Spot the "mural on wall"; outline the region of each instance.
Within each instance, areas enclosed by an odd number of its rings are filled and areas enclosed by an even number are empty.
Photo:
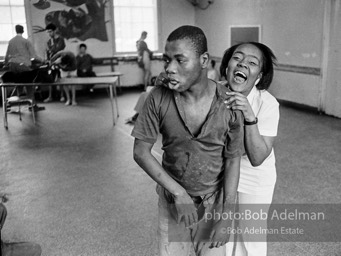
[[[106,27],[105,14],[105,10],[110,1],[107,0],[39,0],[32,4],[36,8],[45,12],[45,19],[44,21],[45,25],[52,23],[57,26],[59,34],[66,39],[76,38],[82,41],[91,38],[97,39],[104,42],[108,41],[108,37]],[[57,2],[69,8],[49,10],[52,8],[50,2]],[[37,26],[33,26],[34,33],[38,33],[44,31],[46,27]]]

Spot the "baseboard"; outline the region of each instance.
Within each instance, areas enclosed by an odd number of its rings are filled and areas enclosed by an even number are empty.
[[[289,101],[281,99],[277,99],[277,100],[280,104],[281,105],[288,107],[289,107],[305,111],[313,113],[322,114],[324,114],[323,113],[319,111],[317,107],[314,107],[299,103]]]

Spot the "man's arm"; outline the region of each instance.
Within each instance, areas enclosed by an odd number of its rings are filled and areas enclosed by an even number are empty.
[[[5,57],[5,64],[7,65],[10,58],[11,50],[11,44],[9,44],[7,48],[6,54]]]
[[[54,54],[65,49],[65,45],[64,38],[60,37],[58,37],[58,38],[55,42],[54,48],[53,49],[53,53],[51,54]]]
[[[33,58],[38,61],[43,61],[43,59],[39,57],[36,53],[34,48],[31,42],[29,41],[27,41],[27,47],[30,57],[31,61]]]
[[[59,52],[54,55],[53,56],[51,59],[51,63],[53,63],[57,61],[57,59],[58,59],[62,56],[63,52],[62,50],[61,52]]]
[[[134,146],[134,159],[143,170],[155,181],[160,185],[170,192],[174,197],[175,205],[177,209],[178,216],[177,220],[179,224],[183,217],[186,227],[190,226],[198,221],[197,213],[193,201],[184,188],[173,179],[167,173],[156,159],[151,152],[153,144],[137,139],[135,139]]]
[[[232,226],[232,216],[234,216],[235,207],[237,191],[239,179],[240,169],[240,165],[241,157],[234,157],[236,158],[226,159],[225,164],[224,176],[223,187],[223,199],[222,212],[229,214],[226,216],[231,216],[231,219],[219,220],[215,225],[212,231],[210,236],[211,244],[210,248],[223,246],[225,244],[229,241],[230,234],[227,231],[228,228]]]
[[[240,111],[230,113],[231,115],[229,123],[230,128],[227,135],[227,140],[225,148],[224,157],[225,157],[224,166],[223,193],[222,212],[226,213],[231,217],[226,220],[221,219],[215,224],[213,229],[211,233],[211,247],[219,247],[223,245],[229,241],[229,236],[230,236],[227,232],[227,228],[231,227],[232,223],[232,217],[234,215],[237,192],[238,185],[240,172],[240,165],[241,157],[243,153],[243,139],[244,135],[243,126],[243,117]]]
[[[241,157],[236,157],[231,159],[227,159],[225,162],[224,180],[224,184],[223,186],[224,192],[223,209],[224,211],[231,210],[231,207],[234,207],[236,198],[239,179],[240,173],[240,165]]]
[[[178,184],[174,179],[169,176],[156,159],[152,154],[151,151],[153,144],[145,142],[139,139],[135,139],[134,148],[134,159],[145,172],[154,180],[159,184],[166,189],[171,193],[176,196],[182,195],[186,193],[185,189]]]

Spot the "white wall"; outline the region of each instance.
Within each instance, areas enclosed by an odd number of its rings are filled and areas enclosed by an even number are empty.
[[[341,44],[340,19],[340,2],[336,0],[247,0],[217,0],[206,10],[196,10],[196,24],[204,30],[208,38],[210,55],[221,57],[225,49],[229,47],[229,34],[228,26],[233,25],[261,25],[261,42],[267,45],[274,51],[280,64],[304,67],[311,67],[321,69],[321,75],[316,75],[282,71],[275,71],[275,78],[270,90],[277,98],[319,108],[328,114],[341,117],[340,104],[336,104],[341,99],[340,78],[336,69],[340,69],[340,55],[338,50]],[[325,43],[323,36],[326,29],[330,29],[330,47],[328,56],[323,56]],[[326,4],[331,6],[331,11],[327,27],[324,19]],[[323,69],[324,60],[328,63],[328,69]],[[323,81],[322,76],[328,77]]]
[[[160,51],[162,52],[164,48],[166,40],[169,34],[178,27],[185,25],[195,25],[195,10],[191,4],[186,0],[160,0],[160,23],[161,27],[160,44],[161,42]]]
[[[339,117],[341,117],[341,54],[340,50],[341,44],[341,2],[336,0],[332,0],[326,4],[331,4],[326,8],[330,15],[327,15],[327,22],[330,24],[328,33],[325,34],[328,36],[328,49],[326,59],[326,64],[327,65],[323,66],[326,70],[324,74],[327,78],[323,80],[324,84],[321,98],[322,102],[322,106],[326,113]]]

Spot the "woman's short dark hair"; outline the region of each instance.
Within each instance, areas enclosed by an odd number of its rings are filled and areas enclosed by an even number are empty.
[[[84,47],[86,50],[87,48],[86,44],[82,43],[79,45],[79,49],[80,48]]]
[[[61,65],[69,65],[72,61],[72,57],[71,57],[68,55],[63,55],[61,58]]]
[[[261,52],[262,54],[262,62],[263,62],[261,70],[262,74],[262,76],[258,84],[256,85],[257,89],[261,90],[268,89],[273,79],[274,71],[274,65],[276,65],[276,60],[277,60],[274,54],[270,48],[265,45],[261,43],[255,42],[248,42],[244,43],[241,43],[233,46],[228,49],[224,52],[224,56],[223,56],[220,68],[220,72],[221,76],[226,78],[227,80],[226,69],[228,66],[229,62],[233,55],[233,54],[238,47],[242,45],[249,44],[256,46]]]

